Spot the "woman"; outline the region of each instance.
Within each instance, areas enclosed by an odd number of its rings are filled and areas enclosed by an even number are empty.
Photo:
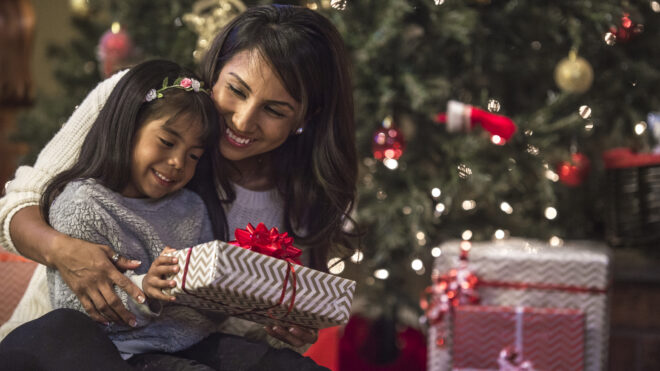
[[[329,247],[339,245],[347,246],[347,235],[341,228],[353,206],[357,173],[352,96],[346,53],[337,30],[326,18],[308,9],[288,6],[264,6],[250,9],[237,17],[215,38],[203,64],[203,75],[212,88],[214,101],[225,122],[214,174],[220,201],[224,206],[209,210],[213,223],[222,223],[226,237],[236,228],[244,228],[248,222],[261,222],[287,231],[294,236],[297,245],[305,247],[303,257],[314,269],[325,270]],[[37,206],[43,187],[54,175],[70,167],[77,155],[81,143],[112,88],[124,73],[119,73],[100,84],[84,101],[60,131],[42,151],[34,167],[20,167],[0,203],[0,244],[59,271],[91,317],[100,322],[114,321],[132,324],[136,320],[123,306],[112,290],[113,284],[118,286],[137,299],[144,293],[117,270],[134,269],[141,263],[114,256],[109,247],[74,239],[55,231],[46,224]],[[298,348],[315,342],[317,333],[298,327],[264,329],[273,337]]]

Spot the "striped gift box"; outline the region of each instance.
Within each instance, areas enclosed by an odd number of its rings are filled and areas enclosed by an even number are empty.
[[[165,292],[176,297],[176,303],[201,309],[214,311],[268,325],[296,325],[317,329],[344,324],[348,321],[355,288],[355,281],[328,274],[258,253],[220,241],[213,241],[177,251],[171,255],[178,258],[180,272],[172,278],[176,281],[176,287]],[[293,286],[295,277],[295,291]]]
[[[454,369],[486,369],[495,370],[499,369],[498,358],[503,349],[516,349],[519,353],[521,360],[529,361],[538,370],[581,371],[584,365],[584,315],[580,310],[543,308],[472,306],[456,307],[454,315],[454,328],[453,363]]]
[[[577,309],[585,314],[584,369],[588,371],[598,371],[607,369],[607,350],[609,331],[608,289],[611,277],[610,266],[610,250],[603,244],[590,241],[566,241],[562,247],[553,247],[543,242],[518,238],[504,240],[473,243],[468,256],[469,268],[479,279],[478,292],[483,306],[497,306]],[[454,333],[450,316],[448,321],[444,321],[438,325],[448,327],[447,346],[440,347],[435,343],[440,329],[432,326],[429,330],[428,349],[428,370],[449,370],[452,366],[452,346]],[[460,241],[451,241],[440,246],[442,253],[434,262],[434,273],[442,274],[457,266],[460,254]]]

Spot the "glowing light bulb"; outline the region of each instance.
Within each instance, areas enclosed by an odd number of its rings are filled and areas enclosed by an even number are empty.
[[[513,213],[513,209],[511,205],[507,202],[502,202],[500,205],[500,209],[507,214],[511,214]]]
[[[474,209],[476,206],[476,202],[473,200],[464,200],[462,204],[462,208],[467,211],[470,210]]]
[[[641,135],[646,131],[647,127],[647,123],[643,121],[641,121],[634,125],[634,131],[636,135]]]
[[[335,274],[340,274],[345,268],[345,264],[343,260],[342,262],[342,259],[338,257],[334,257],[329,260],[327,264],[330,273]]]
[[[559,247],[563,246],[564,241],[560,238],[557,236],[552,236],[549,240],[549,244],[554,247]]]
[[[389,271],[386,269],[379,269],[374,272],[374,277],[378,279],[384,280],[388,278],[389,276]]]
[[[436,187],[431,190],[431,196],[435,198],[440,197],[441,193],[441,191],[440,189]]]
[[[438,247],[433,247],[431,251],[431,255],[436,258],[442,255],[442,250]]]
[[[388,158],[387,158],[383,160],[383,164],[388,168],[391,170],[396,170],[394,169],[398,168],[398,161],[394,159]]]
[[[418,271],[422,269],[423,269],[423,262],[419,259],[415,259],[411,262],[411,266],[413,270]]]
[[[463,240],[470,240],[472,238],[473,234],[471,230],[464,230],[461,236]]]
[[[552,220],[556,218],[558,214],[557,210],[553,207],[547,207],[545,210],[545,216],[548,220]]]
[[[355,263],[359,263],[363,260],[364,256],[363,252],[360,250],[356,250],[352,256],[351,257],[351,261]]]

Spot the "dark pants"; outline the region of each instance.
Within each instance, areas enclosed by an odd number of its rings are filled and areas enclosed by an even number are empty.
[[[20,371],[25,370],[110,370],[114,371],[129,370],[179,370],[183,371],[232,370],[327,370],[310,359],[288,349],[277,350],[262,343],[252,342],[240,337],[223,334],[213,334],[192,347],[174,354],[142,354],[131,357],[127,362],[123,360],[112,342],[96,323],[83,313],[67,309],[58,309],[19,327],[9,334],[0,344],[0,370]]]

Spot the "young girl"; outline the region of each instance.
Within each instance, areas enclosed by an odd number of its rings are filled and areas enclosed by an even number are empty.
[[[186,349],[209,335],[218,326],[215,321],[189,307],[176,305],[161,305],[160,300],[174,299],[164,295],[160,289],[169,287],[169,282],[161,277],[170,273],[172,257],[160,256],[166,245],[178,249],[213,240],[213,232],[205,204],[198,195],[184,187],[192,180],[201,158],[205,159],[197,170],[201,173],[210,173],[208,157],[218,140],[218,115],[211,98],[195,76],[170,61],[153,60],[134,67],[120,79],[83,142],[79,157],[72,168],[59,174],[48,185],[42,199],[42,211],[53,228],[72,237],[110,246],[115,253],[143,263],[136,270],[125,272],[146,294],[133,301],[121,288],[115,290],[124,304],[138,318],[128,325],[106,322],[105,330],[125,359],[139,353],[156,352],[174,352]],[[55,269],[48,268],[48,281],[53,308],[71,308],[84,312],[83,306]],[[209,175],[195,178],[193,188],[202,189]]]

